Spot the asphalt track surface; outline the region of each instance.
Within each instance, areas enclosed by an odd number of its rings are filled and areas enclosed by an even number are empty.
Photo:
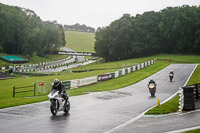
[[[179,87],[184,85],[196,65],[192,64],[173,64],[153,75],[135,84],[121,89],[104,92],[91,93],[86,95],[70,97],[71,109],[69,114],[65,114],[62,112],[58,112],[57,116],[52,116],[49,109],[49,101],[33,104],[16,107],[9,108],[0,110],[0,133],[13,133],[11,132],[19,133],[52,133],[56,132],[63,133],[91,133],[114,132],[118,132],[122,133],[135,131],[131,129],[137,124],[137,129],[135,132],[162,132],[172,131],[170,127],[173,122],[169,122],[176,118],[177,117],[172,117],[166,118],[168,122],[164,121],[166,124],[164,129],[159,130],[160,126],[158,125],[162,122],[162,118],[160,121],[154,120],[156,124],[151,127],[150,125],[151,121],[147,122],[145,117],[132,121],[133,120],[143,113],[143,112],[156,105],[159,97],[160,102],[164,101],[172,95],[177,92]],[[147,87],[147,84],[150,79],[155,79],[157,86],[157,91],[155,97],[151,97]],[[169,82],[168,75],[171,69],[175,72],[174,82]],[[175,126],[173,130],[178,130],[185,127],[180,124],[179,126]],[[190,116],[184,117],[186,118],[180,117],[181,123],[183,120],[187,121]],[[153,129],[151,131],[147,128],[143,128],[148,126]],[[190,123],[196,123],[194,122],[191,117]],[[187,126],[194,127],[192,126],[196,126],[191,124]]]

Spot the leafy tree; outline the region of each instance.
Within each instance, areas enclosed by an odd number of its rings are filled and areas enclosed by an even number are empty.
[[[158,27],[158,25],[160,22],[160,13],[156,13],[152,11],[153,12],[145,12],[145,13],[141,15],[137,15],[135,19],[134,17],[134,39],[132,44],[132,48],[134,52],[134,56],[142,56],[155,54],[160,52],[160,35]]]
[[[185,5],[181,7],[169,7],[159,12],[146,12],[140,15],[136,15],[136,17],[132,17],[128,14],[124,14],[120,19],[113,22],[105,28],[98,28],[96,32],[96,36],[95,49],[96,53],[101,57],[103,57],[107,60],[112,60],[127,59],[133,57],[147,56],[159,53],[192,54],[200,54],[200,7],[190,6]]]
[[[54,50],[61,47],[65,45],[65,35],[63,27],[55,21],[56,22],[44,22],[36,15],[34,11],[31,10],[18,7],[14,7],[1,4],[0,5],[0,44],[3,49],[6,53],[13,54],[17,54],[22,55],[28,57],[32,56],[33,54],[44,55],[44,51],[47,50]]]

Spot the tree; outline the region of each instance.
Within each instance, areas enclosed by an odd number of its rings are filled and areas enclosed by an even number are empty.
[[[159,12],[146,12],[141,15],[136,15],[136,17],[132,17],[128,14],[124,14],[120,19],[113,22],[105,28],[97,28],[96,34],[95,51],[100,57],[104,57],[108,61],[112,60],[127,59],[133,57],[138,57],[147,56],[160,53],[170,53],[193,54],[199,54],[200,52],[200,7],[191,7],[186,5],[181,7],[169,7]]]

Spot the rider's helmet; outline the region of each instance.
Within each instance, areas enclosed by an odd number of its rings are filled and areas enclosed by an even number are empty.
[[[58,85],[60,83],[59,79],[55,79],[54,81],[54,85]]]
[[[173,70],[170,70],[170,72],[173,72]]]

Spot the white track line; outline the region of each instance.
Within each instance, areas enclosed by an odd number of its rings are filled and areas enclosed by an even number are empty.
[[[174,131],[166,132],[167,133],[180,133],[193,130],[198,129],[200,129],[200,126],[196,126],[198,127],[195,127],[183,129],[178,130]]]

